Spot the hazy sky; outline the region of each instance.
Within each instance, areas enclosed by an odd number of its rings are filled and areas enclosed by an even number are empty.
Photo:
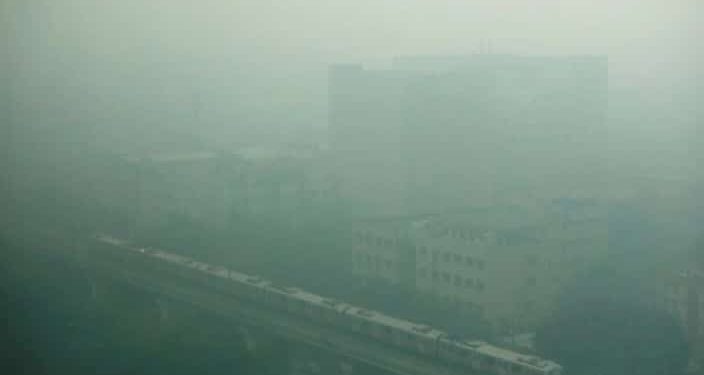
[[[353,60],[382,63],[392,56],[406,54],[461,54],[476,51],[482,40],[490,40],[494,52],[609,54],[615,63],[629,63],[645,58],[634,74],[641,75],[647,70],[684,72],[694,67],[686,62],[701,55],[696,46],[702,28],[694,21],[703,19],[702,2],[695,0],[419,0],[363,0],[347,1],[325,0],[202,0],[124,0],[116,1],[68,0],[5,0],[16,23],[16,34],[23,48],[65,49],[69,52],[104,59],[139,59],[157,56],[207,61],[237,58],[246,62],[265,61],[275,64],[281,59],[330,61],[335,60]]]
[[[116,95],[128,102],[133,95],[125,93],[130,84],[141,84],[148,88],[139,91],[166,106],[186,100],[189,84],[202,91],[211,110],[225,117],[257,112],[256,118],[266,117],[267,108],[289,109],[299,123],[324,120],[326,65],[337,62],[360,62],[376,68],[386,66],[395,55],[455,55],[472,53],[487,45],[496,53],[551,54],[598,54],[610,56],[611,85],[615,87],[658,88],[641,92],[665,97],[676,87],[692,86],[704,65],[701,46],[703,2],[696,0],[401,0],[200,0],[0,0],[9,46],[3,49],[14,63],[12,76],[29,77],[34,87],[48,87],[47,95],[67,92],[96,101],[103,95],[105,103],[113,103]],[[144,103],[134,98],[132,107]],[[299,115],[308,111],[314,115]]]

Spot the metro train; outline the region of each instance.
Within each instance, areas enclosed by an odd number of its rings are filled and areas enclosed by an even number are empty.
[[[500,348],[482,341],[454,339],[444,332],[435,328],[392,317],[381,313],[320,296],[298,288],[281,286],[262,278],[211,265],[161,250],[137,247],[126,241],[103,235],[98,235],[94,238],[114,255],[131,264],[135,261],[149,267],[161,267],[163,271],[176,273],[180,276],[203,282],[241,298],[280,311],[284,311],[302,318],[345,330],[402,350],[432,358],[456,366],[497,375],[562,375],[562,367],[554,362]]]

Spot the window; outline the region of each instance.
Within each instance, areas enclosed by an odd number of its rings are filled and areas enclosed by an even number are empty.
[[[472,288],[474,286],[474,282],[473,279],[469,278],[466,278],[464,281],[464,283],[465,287]]]
[[[450,283],[451,279],[451,277],[449,273],[445,272],[444,272],[442,276],[443,276],[443,281],[447,282],[445,283]]]
[[[465,264],[470,267],[473,266],[474,263],[472,257],[468,256],[466,256],[465,259]]]

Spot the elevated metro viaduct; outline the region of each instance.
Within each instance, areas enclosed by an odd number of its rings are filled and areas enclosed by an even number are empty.
[[[128,298],[144,302],[150,312],[144,319],[152,319],[154,324],[165,324],[183,314],[190,315],[197,314],[198,319],[211,320],[217,318],[226,325],[222,330],[229,330],[241,340],[241,344],[246,350],[254,352],[274,341],[283,342],[287,345],[286,358],[281,358],[289,374],[402,375],[440,375],[469,374],[467,369],[452,368],[438,361],[419,357],[379,343],[307,321],[285,313],[262,308],[210,289],[202,285],[188,285],[182,280],[164,274],[137,269],[125,269],[120,265],[101,258],[99,252],[92,251],[97,245],[92,238],[70,236],[60,232],[34,228],[12,231],[12,241],[24,244],[22,258],[33,264],[26,269],[41,273],[43,267],[55,267],[60,264],[71,271],[72,277],[81,279],[81,293],[85,304],[112,305],[114,300]],[[54,281],[60,290],[61,277],[55,277]],[[30,272],[23,275],[26,279],[34,277]]]

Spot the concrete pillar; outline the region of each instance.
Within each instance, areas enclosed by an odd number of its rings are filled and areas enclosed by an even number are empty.
[[[169,310],[167,302],[163,299],[159,298],[157,298],[155,302],[159,310],[159,318],[161,322],[168,320],[169,316]]]
[[[91,279],[90,282],[90,288],[91,298],[93,301],[97,301],[98,299],[98,289],[97,282],[93,279]]]
[[[239,326],[241,327],[238,327],[238,332],[239,332],[241,336],[245,347],[248,352],[255,352],[256,350],[256,342],[250,333],[247,327],[243,326]]]

